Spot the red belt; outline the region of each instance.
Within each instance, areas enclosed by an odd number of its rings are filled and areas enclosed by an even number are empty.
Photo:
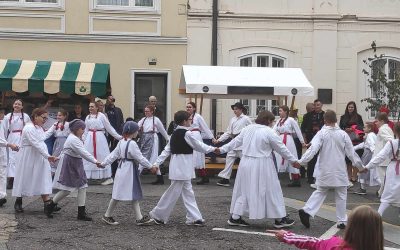
[[[94,154],[93,152],[94,158],[98,159],[97,158],[97,152],[96,137],[96,132],[105,131],[103,130],[89,129],[89,131],[93,133],[92,142],[93,140],[93,144]]]
[[[287,137],[288,133],[280,133],[280,135],[283,135],[283,142],[285,146],[287,142]],[[284,160],[283,156],[282,158],[281,165],[283,165],[285,160]]]
[[[395,170],[396,175],[400,175],[400,160],[392,159],[392,161],[396,161]]]
[[[197,128],[190,130],[192,131],[199,131],[200,133],[200,129],[195,129]]]

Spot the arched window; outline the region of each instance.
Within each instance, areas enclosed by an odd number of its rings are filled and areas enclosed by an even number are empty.
[[[286,66],[286,59],[282,57],[276,55],[270,54],[253,54],[249,55],[239,57],[239,62],[241,67],[275,67],[282,68]],[[278,116],[279,105],[277,100],[271,100],[259,99],[255,100],[245,99],[240,100],[248,110],[248,115],[251,117],[256,117],[260,111],[264,110],[268,110],[273,112],[275,116]]]
[[[372,78],[377,77],[377,75],[380,71],[385,76],[387,81],[399,80],[400,78],[400,60],[399,58],[389,57],[384,57],[375,60],[371,62],[372,69],[371,76]],[[369,96],[372,98],[377,98],[376,91],[375,91],[369,86]],[[369,111],[369,115],[372,119],[373,118],[377,115],[375,110],[371,110]],[[395,118],[397,119],[398,114],[394,111],[390,114],[391,118]],[[385,86],[380,86],[381,89]]]

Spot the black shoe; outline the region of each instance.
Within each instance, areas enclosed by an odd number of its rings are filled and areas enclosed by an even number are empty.
[[[164,185],[164,179],[162,175],[158,175],[155,177],[157,177],[156,181],[155,181],[150,184],[155,185]]]
[[[7,180],[7,184],[6,188],[9,190],[13,189],[13,185],[14,179],[13,177],[9,177]]]
[[[102,219],[102,221],[110,225],[117,225],[120,224],[111,217],[109,217],[103,216]]]
[[[0,207],[1,207],[7,202],[6,198],[1,198],[0,201]]]
[[[15,202],[14,207],[16,213],[20,213],[24,212],[24,211],[22,207],[22,197],[17,197]]]
[[[53,213],[59,212],[61,209],[62,208],[57,206],[59,205],[56,203],[54,208],[53,209]]]
[[[207,177],[201,177],[201,180],[196,183],[198,185],[203,185],[209,183],[209,178]]]
[[[77,219],[79,220],[88,221],[92,221],[92,218],[88,216],[87,212],[86,211],[85,206],[78,206],[78,214]]]
[[[291,220],[287,215],[286,217],[284,217],[280,220],[275,220],[275,222],[273,226],[278,229],[282,228],[286,228],[291,226],[295,224],[295,222],[292,218]]]
[[[228,187],[230,186],[230,182],[229,179],[226,179],[224,178],[220,180],[217,182],[217,185],[222,186]]]
[[[366,195],[367,194],[366,189],[364,189],[360,188],[359,190],[354,192],[355,194],[362,195]]]
[[[44,212],[48,218],[53,218],[53,215],[52,214],[54,210],[53,211],[54,207],[58,204],[56,204],[51,200],[47,200],[49,201],[44,202]]]
[[[346,228],[346,225],[343,223],[341,223],[337,225],[337,228],[342,230]]]
[[[240,217],[240,218],[235,220],[235,219],[232,218],[232,215],[227,222],[229,225],[234,226],[248,227],[249,225],[250,224],[245,221]]]
[[[293,180],[292,182],[287,185],[287,187],[301,187],[301,183],[300,180]]]
[[[163,221],[158,219],[152,218],[155,224],[159,225],[163,225],[166,223]]]
[[[186,223],[186,225],[191,226],[198,226],[200,227],[205,226],[205,222],[202,220],[197,220],[195,221]]]
[[[313,179],[309,179],[307,180],[308,184],[315,184],[315,180]]]
[[[299,215],[301,222],[306,228],[310,228],[310,220],[309,222],[310,215],[303,210],[304,209],[300,209],[299,211]]]
[[[144,215],[140,220],[136,220],[136,225],[140,226],[143,225],[147,225],[153,222],[154,222],[154,218],[153,220],[150,216],[147,215]]]

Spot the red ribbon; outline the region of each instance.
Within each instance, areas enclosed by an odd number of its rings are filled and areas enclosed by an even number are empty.
[[[400,161],[398,160],[397,159],[395,169],[396,175],[399,175],[400,173]]]
[[[283,135],[283,142],[285,146],[287,142],[287,137],[288,133],[283,133],[284,137]],[[281,165],[283,165],[285,160],[284,160],[283,156],[282,158]]]
[[[99,130],[93,129],[89,129],[89,131],[93,133],[93,139],[92,137],[93,144],[94,154],[93,152],[94,158],[98,159],[97,158],[97,154],[96,139],[96,132]]]

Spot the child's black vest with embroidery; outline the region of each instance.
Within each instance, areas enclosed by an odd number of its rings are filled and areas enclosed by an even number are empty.
[[[171,153],[174,154],[193,154],[193,150],[190,146],[185,140],[185,133],[189,131],[188,130],[182,129],[176,129],[171,136],[170,143]]]

